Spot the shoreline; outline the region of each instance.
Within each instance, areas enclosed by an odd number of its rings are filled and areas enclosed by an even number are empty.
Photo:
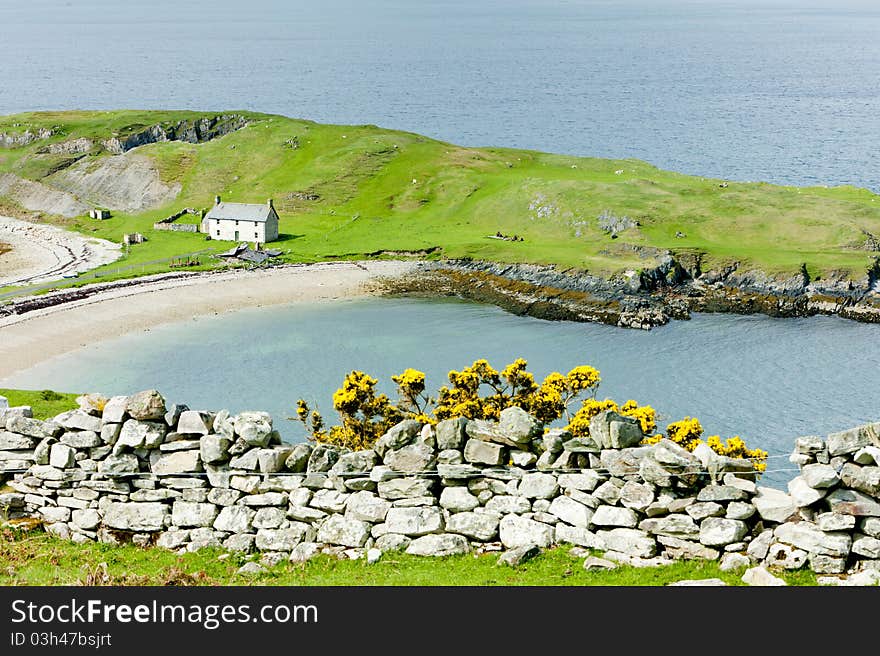
[[[157,326],[202,316],[241,309],[301,302],[320,302],[374,295],[383,291],[383,281],[414,272],[419,267],[417,262],[391,261],[366,261],[362,262],[335,262],[300,265],[287,265],[265,270],[240,270],[191,274],[187,276],[157,276],[134,285],[109,285],[94,294],[17,314],[0,316],[0,381],[39,363],[91,344]]]

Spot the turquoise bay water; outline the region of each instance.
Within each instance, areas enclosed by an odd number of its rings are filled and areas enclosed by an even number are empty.
[[[371,299],[248,310],[171,324],[91,346],[54,359],[0,382],[7,387],[124,394],[156,386],[170,400],[201,409],[267,409],[288,442],[305,439],[301,425],[288,420],[299,397],[317,402],[331,420],[330,397],[348,371],[360,368],[379,378],[386,392],[393,392],[390,376],[410,366],[427,372],[429,390],[444,384],[447,370],[461,368],[482,356],[499,368],[518,357],[524,357],[537,377],[581,363],[596,366],[603,374],[598,396],[651,404],[661,413],[661,425],[688,415],[699,417],[708,434],[738,435],[772,453],[765,482],[780,486],[794,475],[787,460],[796,436],[825,433],[880,419],[880,351],[877,347],[878,327],[835,318],[775,319],[762,316],[704,315],[648,332],[569,322],[550,322],[512,315],[494,307],[453,300]]]

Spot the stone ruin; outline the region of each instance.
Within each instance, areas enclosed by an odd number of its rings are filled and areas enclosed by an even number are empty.
[[[125,397],[80,396],[80,407],[44,422],[32,418],[29,407],[0,409],[0,473],[14,492],[0,493],[0,507],[10,522],[40,522],[48,533],[78,542],[133,543],[183,551],[214,547],[239,552],[262,551],[264,559],[302,562],[319,553],[376,559],[389,550],[427,556],[504,551],[500,561],[513,564],[541,549],[563,544],[578,548],[588,568],[661,565],[677,559],[721,560],[722,569],[754,568],[748,571],[810,568],[830,584],[858,576],[876,584],[880,577],[880,422],[821,437],[800,437],[791,458],[801,469],[785,491],[761,486],[751,461],[719,456],[706,447],[691,453],[667,438],[646,447],[639,422],[608,410],[592,419],[589,438],[575,438],[560,428],[547,430],[519,407],[504,409],[498,423],[460,418],[429,425],[406,419],[380,438],[372,450],[354,451],[313,443],[283,444],[268,412],[205,412],[167,403],[153,389]]]

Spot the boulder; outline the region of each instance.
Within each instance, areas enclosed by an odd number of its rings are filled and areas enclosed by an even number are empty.
[[[559,474],[557,480],[559,487],[567,490],[571,489],[590,492],[594,490],[602,481],[602,476],[590,468],[580,473],[569,473]]]
[[[607,410],[593,417],[590,422],[590,436],[600,449],[623,449],[636,446],[641,442],[644,437],[640,422],[634,418],[622,415],[612,410]]]
[[[479,500],[469,491],[467,487],[455,486],[457,487],[444,487],[439,500],[440,506],[454,513],[460,512],[464,512],[472,510],[480,505]]]
[[[98,463],[98,472],[107,475],[116,475],[139,472],[140,464],[136,455],[132,453],[124,453],[116,455],[109,455],[103,460]]]
[[[534,545],[524,545],[524,546],[508,550],[499,557],[496,564],[512,567],[516,567],[525,562],[538,556],[541,552],[540,548]]]
[[[592,526],[635,528],[638,524],[638,515],[632,509],[608,505],[600,505],[595,511],[591,519]]]
[[[631,528],[615,528],[610,530],[599,530],[596,534],[604,550],[622,553],[630,557],[645,558],[653,558],[656,554],[657,544],[653,537],[644,531]]]
[[[880,501],[858,491],[839,488],[826,495],[826,499],[831,511],[843,514],[847,514],[857,516],[880,516]]]
[[[102,445],[102,440],[98,433],[93,431],[67,431],[60,437],[59,441],[64,444],[73,448],[80,449],[94,448]]]
[[[550,547],[554,538],[554,530],[552,526],[516,515],[511,514],[503,517],[500,522],[499,527],[500,540],[506,548],[511,549],[526,546]]]
[[[77,528],[90,531],[98,528],[102,520],[101,514],[97,510],[90,508],[73,510],[71,516],[71,523]]]
[[[467,462],[497,466],[504,463],[506,449],[503,445],[484,441],[480,439],[469,439],[465,446],[464,453],[464,457]]]
[[[345,501],[345,516],[362,521],[377,523],[385,521],[386,516],[391,504],[387,501],[368,491],[361,491],[353,494]]]
[[[591,520],[593,516],[593,510],[582,504],[567,496],[557,496],[551,503],[549,509],[549,513],[555,516],[562,521],[574,526],[584,528],[589,528]]]
[[[534,454],[528,451],[512,450],[510,453],[510,458],[513,465],[522,468],[529,468],[536,464],[538,457]]]
[[[370,535],[370,523],[351,517],[345,517],[341,515],[331,515],[321,525],[318,531],[317,542],[356,548],[364,547]]]
[[[800,478],[810,487],[816,489],[823,489],[832,487],[837,484],[840,480],[836,470],[827,464],[808,464],[801,469],[801,474]]]
[[[823,498],[827,491],[823,489],[812,488],[802,476],[797,476],[788,482],[788,491],[794,503],[798,507],[807,507],[812,505]]]
[[[213,464],[225,462],[229,459],[229,448],[232,443],[231,439],[222,435],[214,434],[203,435],[200,439],[200,446],[201,458],[203,462]]]
[[[781,567],[788,570],[796,570],[801,568],[806,564],[809,554],[805,551],[780,542],[775,542],[769,547],[765,562],[776,567]]]
[[[835,557],[846,557],[850,552],[852,545],[852,537],[846,533],[827,533],[822,531],[813,523],[801,521],[802,522],[789,522],[777,526],[774,530],[774,536],[777,540],[796,547],[812,554],[820,554]]]
[[[0,430],[0,450],[21,450],[34,449],[36,441],[34,438]]]
[[[880,559],[880,539],[863,534],[855,534],[853,538],[851,550],[854,554],[875,560]]]
[[[684,539],[668,535],[658,535],[657,540],[665,549],[665,555],[669,558],[680,560],[717,560],[720,555],[718,550],[705,546],[694,540],[690,539]]]
[[[114,453],[118,454],[124,452],[126,448],[131,449],[156,449],[164,442],[167,432],[167,426],[163,423],[144,421],[129,419],[124,423],[114,446]]]
[[[826,445],[830,456],[832,457],[854,453],[866,446],[873,445],[880,445],[880,422],[877,422],[839,432],[829,434],[826,439]]]
[[[698,493],[696,499],[700,502],[723,502],[747,500],[749,496],[746,492],[738,487],[726,485],[710,485],[701,489]]]
[[[113,529],[138,532],[151,532],[163,530],[170,519],[168,511],[168,505],[160,502],[110,502],[104,509],[103,524],[107,527]]]
[[[840,531],[849,531],[856,527],[856,518],[851,515],[843,514],[832,512],[820,513],[814,519],[819,530],[827,532]]]
[[[128,397],[122,396],[114,396],[107,401],[102,412],[102,423],[123,423],[128,417],[126,406],[127,408]]]
[[[458,533],[475,540],[484,541],[491,541],[497,536],[500,516],[494,513],[486,512],[477,513],[473,512],[459,512],[449,516],[445,530],[449,533]]]
[[[270,474],[279,472],[284,469],[286,460],[290,455],[292,451],[292,446],[275,446],[257,449],[257,470],[264,474]]]
[[[447,534],[426,535],[414,539],[406,548],[406,553],[411,555],[428,556],[447,556],[465,554],[470,551],[470,547],[466,538],[461,535],[447,533]]]
[[[172,507],[172,524],[181,527],[212,527],[218,512],[217,507],[211,503],[203,503],[183,501],[175,501]]]
[[[562,446],[563,450],[572,453],[582,454],[593,453],[599,453],[600,449],[594,440],[588,437],[579,437],[570,439],[564,442]]]
[[[224,507],[221,509],[213,524],[213,529],[230,533],[246,533],[250,531],[255,514],[254,510],[249,507],[238,505]]]
[[[299,564],[307,562],[316,556],[321,552],[321,545],[316,542],[299,542],[291,551],[289,558],[290,562]]]
[[[307,470],[309,473],[316,472],[327,472],[335,465],[339,458],[340,454],[339,450],[332,446],[321,444],[316,444],[313,448],[309,456],[307,464]]]
[[[274,552],[291,552],[296,545],[305,540],[310,533],[314,537],[314,533],[308,524],[297,522],[292,522],[290,526],[286,528],[272,529],[259,529],[256,534],[255,545],[258,550]]]
[[[57,416],[52,421],[68,430],[89,431],[99,433],[101,429],[102,423],[101,419],[79,409],[65,412]]]
[[[302,443],[294,446],[292,451],[285,462],[285,467],[289,472],[300,473],[305,472],[307,468],[313,448],[309,443]]]
[[[150,457],[150,467],[153,474],[161,475],[195,473],[203,471],[199,449],[164,453],[152,453]]]
[[[367,473],[377,464],[378,458],[376,452],[371,449],[357,451],[341,454],[336,462],[330,469],[331,474],[337,474],[342,475],[360,473]]]
[[[726,513],[724,505],[714,502],[696,502],[686,507],[685,512],[696,521],[700,521],[708,517],[723,517]]]
[[[234,426],[235,434],[247,444],[251,446],[263,447],[268,446],[271,440],[273,432],[271,415],[265,412],[257,411],[246,411],[238,414],[231,420]]]
[[[748,525],[743,521],[716,517],[710,517],[703,520],[700,525],[700,533],[699,540],[701,544],[712,547],[721,546],[725,546],[734,543],[740,542],[748,532]]]
[[[166,407],[165,400],[157,390],[146,390],[137,393],[127,398],[125,408],[125,412],[132,418],[139,421],[160,422],[164,423],[164,419],[166,412]]]
[[[620,490],[619,499],[620,503],[626,507],[643,513],[654,500],[655,496],[654,491],[652,487],[648,485],[634,481],[627,481]]]
[[[419,443],[413,443],[397,449],[389,449],[385,451],[383,462],[395,472],[416,473],[436,469],[436,452],[432,447]]]
[[[601,548],[602,544],[596,535],[585,528],[573,526],[560,522],[554,526],[554,539],[556,543],[561,543],[572,544],[588,548]]]
[[[871,445],[862,448],[853,455],[853,461],[858,464],[863,465],[880,465],[880,447]]]
[[[399,449],[415,441],[420,434],[422,427],[422,423],[416,420],[408,419],[400,422],[394,426],[386,433],[379,438],[373,448],[381,459],[387,450],[392,450]]]
[[[242,497],[237,503],[247,506],[254,507],[281,506],[287,506],[289,498],[288,493],[282,492],[268,492],[257,494],[249,494]],[[323,492],[336,492],[334,491],[326,490]]]
[[[435,428],[437,448],[440,450],[452,449],[461,450],[465,443],[466,439],[466,427],[468,420],[462,416],[457,418],[449,419],[438,422]]]
[[[230,536],[223,541],[223,546],[227,551],[242,553],[248,553],[252,551],[254,547],[256,536],[250,533],[237,533]]]
[[[490,498],[485,505],[486,510],[502,514],[523,514],[531,511],[531,504],[527,498],[523,496],[505,495],[498,495]]]
[[[861,467],[853,463],[847,463],[841,468],[840,477],[845,486],[859,491],[876,498],[880,496],[880,467],[872,466],[865,466]]]
[[[231,441],[231,442],[235,440],[235,432],[234,423],[228,411],[224,409],[218,412],[214,417],[212,426],[214,433],[221,435]]]
[[[520,496],[533,499],[551,499],[558,493],[558,487],[556,478],[550,474],[537,472],[524,474],[518,486],[518,492]]]
[[[767,521],[775,523],[780,523],[784,522],[796,513],[797,507],[790,495],[774,488],[764,487],[758,487],[756,495],[751,500],[761,518]]]
[[[177,432],[187,434],[207,435],[211,432],[213,425],[213,418],[209,413],[192,410],[185,410],[180,413],[176,423],[177,427]],[[172,420],[168,425],[175,425]]]
[[[49,463],[53,468],[64,469],[75,467],[75,450],[69,446],[59,443],[55,443],[50,447]]]
[[[377,538],[374,546],[384,553],[384,552],[404,550],[412,541],[411,538],[399,534],[387,533]]]
[[[54,422],[48,421],[42,421],[26,417],[22,415],[15,414],[6,416],[6,427],[7,431],[18,434],[39,439],[48,438],[56,438],[62,434],[65,429]]]
[[[504,409],[500,413],[498,427],[500,432],[515,443],[524,445],[530,443],[532,439],[541,436],[542,425],[534,417],[518,406],[513,406]]]
[[[695,540],[701,531],[691,516],[684,514],[670,514],[664,517],[651,518],[643,520],[638,525],[640,529],[652,534],[670,536],[685,539],[690,538]]]
[[[466,434],[470,439],[487,442],[520,449],[524,448],[528,441],[523,443],[518,442],[500,430],[499,424],[491,421],[479,419],[469,420],[465,428]]]
[[[751,586],[787,586],[787,584],[783,579],[773,576],[764,566],[758,566],[746,570],[741,579],[742,581]]]
[[[393,507],[388,510],[385,521],[387,532],[396,533],[414,537],[443,531],[445,525],[443,515],[439,508],[429,506],[427,507]]]
[[[230,506],[236,503],[241,496],[242,493],[240,491],[228,488],[218,488],[214,487],[208,492],[207,499],[209,502],[220,506]]]

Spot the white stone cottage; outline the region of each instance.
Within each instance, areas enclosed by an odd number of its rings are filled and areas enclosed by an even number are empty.
[[[209,235],[211,239],[218,240],[241,242],[256,242],[262,244],[276,240],[279,235],[279,218],[273,206],[273,202],[270,198],[266,204],[253,204],[222,202],[219,195],[215,199],[215,204],[205,216],[202,222],[202,232]]]

